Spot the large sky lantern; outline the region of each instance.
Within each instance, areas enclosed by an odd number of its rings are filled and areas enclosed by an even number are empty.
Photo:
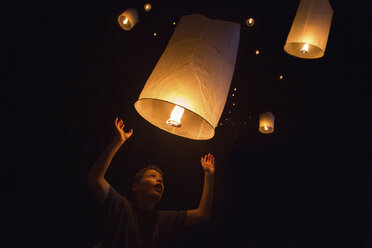
[[[270,112],[264,112],[266,113],[261,113],[259,116],[259,131],[264,134],[269,134],[274,132],[274,119],[275,119],[274,115]]]
[[[235,67],[240,35],[240,24],[207,18],[198,14],[183,16],[178,23],[172,36],[159,60],[147,81],[134,107],[142,117],[159,128],[176,135],[195,140],[206,140],[213,137],[227,99]]]
[[[139,20],[138,13],[137,9],[133,8],[129,8],[121,14],[119,15],[118,20],[120,27],[127,31],[131,30],[138,22]]]
[[[333,10],[328,0],[301,0],[285,44],[284,49],[287,53],[293,56],[306,59],[314,59],[323,57],[326,47],[333,14]]]

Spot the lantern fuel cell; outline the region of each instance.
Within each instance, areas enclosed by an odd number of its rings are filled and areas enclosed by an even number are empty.
[[[184,108],[180,107],[176,105],[172,111],[170,117],[167,121],[166,123],[171,126],[174,127],[181,127],[181,119],[183,115],[184,111]]]
[[[240,24],[218,20],[210,19],[198,14],[185,15],[180,19],[166,48],[148,79],[135,104],[135,109],[143,118],[159,128],[176,135],[197,140],[206,140],[213,137],[227,99],[235,67],[240,35]],[[184,109],[180,119],[177,119],[180,114],[180,109]]]
[[[308,59],[316,59],[324,56],[331,24],[333,14],[333,10],[328,0],[301,0],[295,17],[293,22],[284,47],[284,50],[289,54],[296,57]]]

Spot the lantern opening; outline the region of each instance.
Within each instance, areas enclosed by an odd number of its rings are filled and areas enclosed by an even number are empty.
[[[180,107],[176,105],[172,111],[170,117],[166,122],[169,125],[173,127],[181,127],[181,119],[183,115],[184,111],[184,108]]]
[[[262,125],[259,129],[261,133],[268,134],[272,133],[274,130],[274,128],[272,126],[268,125],[264,125],[263,127]]]
[[[308,53],[309,46],[308,42],[307,44],[306,42],[300,51],[302,53]]]
[[[130,30],[132,27],[132,25],[130,19],[126,16],[123,15],[119,16],[119,23],[122,28],[126,30]]]

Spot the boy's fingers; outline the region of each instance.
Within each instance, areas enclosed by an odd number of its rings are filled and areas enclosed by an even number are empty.
[[[130,130],[128,133],[130,137],[133,133],[133,129],[130,129]]]

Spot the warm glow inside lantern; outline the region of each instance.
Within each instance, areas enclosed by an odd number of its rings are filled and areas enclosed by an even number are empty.
[[[284,49],[288,54],[301,58],[312,59],[323,57],[326,47],[333,14],[333,10],[328,0],[301,0],[294,20],[285,44]]]
[[[173,134],[192,139],[205,140],[213,137],[226,102],[234,70],[240,35],[240,24],[218,20],[213,20],[197,14],[182,16],[166,48],[147,81],[135,105],[137,112],[145,119],[154,125]]]
[[[254,24],[254,19],[253,18],[250,18],[246,19],[246,25],[250,27],[252,27]]]
[[[134,27],[138,22],[139,21],[138,14],[137,10],[135,8],[131,8],[124,11],[120,16],[119,14],[118,20],[119,24],[124,30],[128,31]]]
[[[261,113],[259,116],[259,130],[260,132],[265,134],[269,134],[273,132],[274,132],[274,116],[271,112],[267,112],[265,113]]]
[[[151,10],[152,6],[150,3],[146,3],[144,6],[145,11],[149,12]]]

